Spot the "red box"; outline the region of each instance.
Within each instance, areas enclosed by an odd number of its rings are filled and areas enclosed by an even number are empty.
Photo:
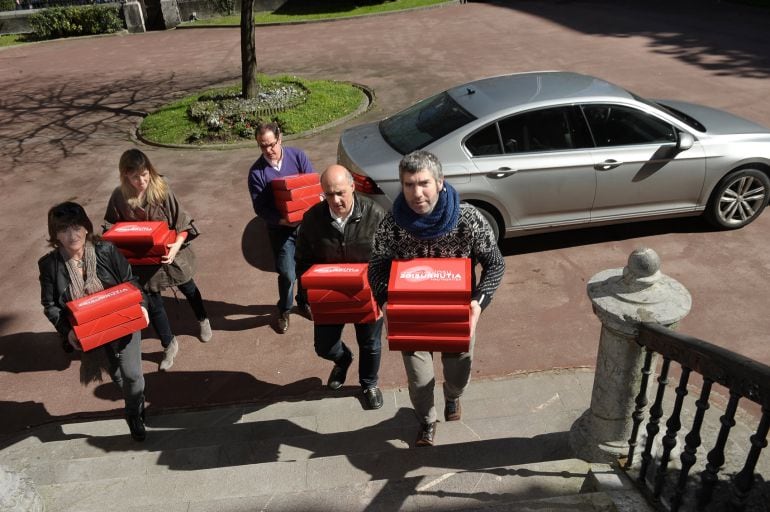
[[[140,291],[130,283],[121,283],[121,284],[73,301],[71,301],[66,304],[71,314],[72,324],[77,325],[83,324],[119,310],[121,310],[135,304],[140,304],[142,300],[142,295]]]
[[[313,314],[313,321],[317,324],[336,324],[359,323],[374,323],[377,319],[377,312],[361,313],[325,313]]]
[[[392,322],[389,318],[387,326],[389,336],[426,336],[447,337],[470,337],[470,322]]]
[[[143,222],[118,222],[102,235],[103,239],[107,240],[120,247],[139,246],[150,246],[162,244],[166,239],[169,229],[167,223],[162,221],[145,221]]]
[[[284,214],[283,218],[288,222],[292,223],[294,222],[298,222],[302,220],[307,210],[300,210]]]
[[[72,326],[78,339],[93,335],[115,326],[143,317],[143,313],[139,304],[135,304],[126,308],[114,312],[85,323]]]
[[[471,292],[471,266],[469,258],[417,258],[409,260],[393,260],[391,268],[391,273],[388,288],[388,303],[447,304],[470,304]]]
[[[305,211],[324,200],[320,197],[312,196],[311,197],[301,198],[294,201],[276,201],[276,206],[279,211],[284,214],[302,210]]]
[[[367,302],[352,302],[348,303],[342,302],[310,302],[311,311],[314,315],[328,313],[359,313],[376,312],[377,308],[376,304],[372,298]]]
[[[147,327],[148,324],[142,315],[142,317],[111,327],[100,332],[83,338],[78,339],[84,351],[90,350]]]
[[[417,336],[406,336],[388,335],[389,350],[394,351],[418,351],[441,352],[468,352],[470,345],[470,337],[464,336],[457,337]]]
[[[271,182],[273,190],[290,190],[320,183],[320,175],[316,173],[303,173],[290,176],[283,178],[277,178],[272,180]]]
[[[314,289],[318,288],[327,290],[331,289],[336,290],[353,290],[353,293],[369,287],[367,275],[368,263],[337,263],[335,264],[316,264],[311,267],[301,276],[301,283],[304,288],[309,289]]]
[[[368,285],[359,291],[343,290],[317,289],[307,289],[308,302],[312,303],[333,303],[337,302],[348,303],[364,303],[372,300],[372,296],[371,289]]]
[[[324,194],[320,184],[313,185],[287,190],[274,190],[273,192],[276,203],[283,201],[283,202],[290,201],[295,201],[303,198],[314,197],[318,197],[320,202],[320,197]]]
[[[169,250],[168,245],[174,243],[177,237],[177,233],[173,230],[169,230],[163,243],[150,246],[128,246],[118,247],[118,250],[128,259],[139,259],[154,256],[164,256],[168,254]]]
[[[470,322],[470,305],[450,305],[440,304],[436,305],[414,304],[401,304],[387,303],[386,308],[386,314],[389,322],[434,322],[438,323],[445,322]]]

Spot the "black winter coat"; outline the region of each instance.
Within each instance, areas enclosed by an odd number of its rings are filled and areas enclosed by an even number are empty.
[[[337,228],[325,201],[314,206],[305,213],[298,232],[295,251],[296,273],[298,278],[314,264],[319,263],[364,263],[370,260],[373,236],[386,212],[370,198],[353,193],[355,197],[353,210],[344,230],[344,234]]]
[[[41,288],[41,301],[46,316],[62,336],[66,337],[72,328],[67,310],[66,303],[72,300],[69,293],[70,280],[65,261],[58,250],[55,249],[38,260],[39,277]],[[131,267],[123,255],[119,253],[115,246],[105,241],[96,241],[95,248],[97,263],[97,275],[105,289],[128,281],[140,289],[137,277],[132,274]],[[142,306],[146,308],[146,303],[143,295]]]

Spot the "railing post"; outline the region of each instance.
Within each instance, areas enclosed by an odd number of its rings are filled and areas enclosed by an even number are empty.
[[[632,427],[632,419],[641,382],[645,351],[636,341],[639,323],[644,322],[656,323],[672,328],[690,312],[691,296],[682,284],[660,272],[660,259],[653,249],[643,248],[631,252],[626,268],[605,270],[593,276],[586,287],[595,312],[602,324],[590,409],[586,411],[572,426],[570,433],[570,443],[577,457],[594,462],[613,462],[628,451],[628,442]]]

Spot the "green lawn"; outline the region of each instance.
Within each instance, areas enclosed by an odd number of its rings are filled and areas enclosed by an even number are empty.
[[[382,2],[370,5],[356,5],[364,2],[349,0],[326,0],[314,2],[298,2],[294,4],[290,2],[273,12],[257,12],[254,17],[257,24],[286,22],[307,21],[339,18],[395,11],[418,7],[422,7],[445,3],[450,3],[451,0],[386,0]],[[194,22],[184,22],[182,26],[229,25],[240,25],[240,15],[234,15],[207,19]]]
[[[11,46],[15,45],[22,44],[26,42],[24,34],[10,34],[6,35],[0,35],[0,47]]]
[[[253,141],[253,129],[258,122],[271,120],[278,122],[286,135],[309,131],[354,112],[365,98],[363,91],[347,83],[322,80],[307,80],[296,77],[267,77],[260,74],[259,81],[265,87],[279,85],[283,82],[299,83],[308,91],[306,101],[298,106],[263,118],[243,114],[236,105],[224,106],[216,117],[222,122],[221,127],[213,129],[204,123],[193,120],[189,115],[190,107],[199,100],[222,95],[231,96],[240,92],[240,85],[206,91],[186,97],[161,108],[144,119],[139,129],[141,136],[147,140],[163,144],[226,144],[249,141]]]

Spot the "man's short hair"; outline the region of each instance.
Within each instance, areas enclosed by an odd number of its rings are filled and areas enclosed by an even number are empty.
[[[273,133],[277,140],[281,135],[281,130],[280,125],[276,122],[266,122],[258,124],[255,130],[255,138],[260,136],[269,131]]]
[[[443,173],[441,163],[435,155],[427,151],[422,150],[418,150],[404,156],[399,164],[399,178],[402,182],[405,174],[414,174],[424,170],[428,170],[437,182],[443,179]]]

